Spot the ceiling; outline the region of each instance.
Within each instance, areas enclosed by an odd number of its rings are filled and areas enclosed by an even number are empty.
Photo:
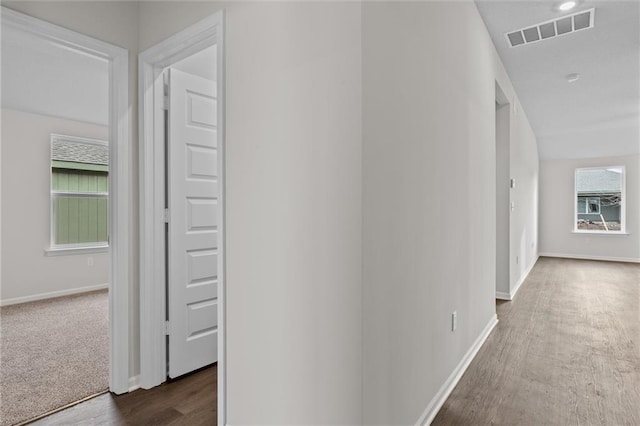
[[[68,48],[64,46],[33,36],[9,26],[3,26],[1,35],[2,39],[1,49],[2,69],[2,107],[26,112],[59,117],[107,126],[108,120],[108,104],[109,65],[106,60]]]
[[[605,157],[640,153],[640,1],[593,1],[583,0],[570,12],[557,12],[558,2],[518,0],[476,0],[477,5],[537,137],[540,159]],[[5,27],[2,32],[2,107],[102,124],[108,123],[108,65],[105,61],[37,39]],[[595,7],[595,24],[592,28],[512,48],[508,45],[505,33]],[[199,68],[202,61],[210,64],[215,51],[206,51],[199,57],[186,60],[181,65],[188,69]],[[580,80],[568,84],[566,75],[579,72]]]
[[[505,1],[487,0],[476,0],[476,4],[507,71],[538,140],[540,159],[567,159],[618,156],[640,153],[640,1],[581,1],[574,9],[562,13],[556,9],[560,2],[512,0]],[[504,34],[523,28],[595,7],[595,27],[511,48]],[[567,74],[580,73],[580,79],[572,83],[567,82]]]

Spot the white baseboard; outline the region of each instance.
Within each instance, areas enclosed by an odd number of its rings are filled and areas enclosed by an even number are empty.
[[[504,292],[496,291],[496,295],[495,298],[501,300],[508,300],[508,301],[512,300],[512,297],[510,293]]]
[[[21,297],[0,300],[0,306],[5,306],[29,302],[43,300],[58,297],[82,293],[99,290],[106,289],[108,288],[108,283],[97,285],[77,288],[57,291]]]
[[[418,425],[429,425],[433,420],[442,406],[457,384],[469,365],[480,349],[498,322],[497,316],[493,315],[489,322],[448,378],[439,390],[434,398],[430,402],[416,423]]]
[[[517,292],[526,279],[538,260],[540,255],[536,255],[525,271],[517,282],[513,289],[511,291],[511,300],[514,298]]]
[[[140,388],[140,374],[129,378],[128,387],[128,392],[131,392],[136,390]]]
[[[576,254],[548,253],[540,253],[539,256],[546,257],[568,258],[573,259],[593,260],[606,261],[621,262],[640,263],[640,259],[636,258],[628,258],[605,256],[582,255]]]

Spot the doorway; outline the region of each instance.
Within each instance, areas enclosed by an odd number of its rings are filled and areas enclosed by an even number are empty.
[[[218,423],[224,425],[224,361],[224,274],[225,270],[224,253],[224,91],[223,12],[218,12],[140,54],[141,199],[141,243],[140,318],[141,336],[140,383],[143,388],[151,388],[209,362],[218,362]],[[174,82],[170,80],[177,75],[183,80],[214,80],[211,93],[208,88],[184,88],[187,112],[191,114],[191,130],[209,130],[209,139],[213,133],[214,146],[208,141],[197,142],[190,136],[187,145],[173,152],[173,142],[169,141],[178,125],[171,122],[173,108],[178,108],[171,102],[179,96],[172,93]],[[172,351],[172,339],[192,343],[194,337],[203,338],[205,349],[187,350],[181,355]],[[186,239],[177,238],[174,232],[190,233],[197,230],[199,240],[215,236],[215,242],[208,241],[201,247],[182,247]],[[177,275],[188,280],[178,285],[182,290],[186,287],[196,288],[199,299],[185,303],[185,298],[171,289]],[[172,194],[178,194],[182,185],[205,185],[214,184],[199,195],[180,195],[172,209]],[[183,154],[187,156],[178,160],[181,169],[187,163],[191,170],[178,170],[171,158]],[[210,352],[199,361],[194,362],[203,352]],[[174,309],[182,309],[181,314],[171,314]],[[176,186],[185,177],[192,178]],[[180,363],[182,367],[174,369],[175,363]],[[180,316],[180,324],[173,320]],[[179,253],[172,255],[176,247]],[[212,347],[215,355],[211,357]]]
[[[123,393],[129,390],[128,227],[129,150],[128,119],[128,54],[126,50],[9,9],[2,6],[3,57],[13,50],[21,58],[3,63],[3,79],[11,77],[11,68],[21,60],[29,61],[14,73],[12,79],[26,78],[25,92],[5,104],[5,95],[10,96],[10,90],[3,90],[3,108],[8,108],[3,117],[3,131],[9,131],[9,124],[14,127],[13,136],[3,141],[3,161],[12,163],[15,173],[24,170],[31,174],[22,182],[31,182],[36,186],[22,197],[22,201],[37,201],[42,207],[24,208],[18,216],[3,215],[3,231],[14,229],[21,230],[22,237],[17,244],[23,244],[27,230],[37,236],[38,242],[23,251],[15,244],[4,239],[3,276],[3,304],[47,303],[63,296],[76,300],[82,293],[99,290],[105,326],[104,353],[99,354],[107,363],[105,387],[115,393]],[[99,103],[95,108],[83,104],[69,92],[57,93],[66,87],[64,81],[91,89],[100,88]],[[8,266],[21,268],[23,275],[45,274],[40,286],[35,278],[30,289],[22,279],[20,294],[9,292]],[[70,284],[68,279],[50,273],[51,268],[61,271],[76,270],[76,276],[92,276],[100,268],[102,274],[92,282]],[[94,74],[86,69],[97,70],[97,82],[69,78],[79,71],[86,80]],[[15,184],[19,176],[7,175],[3,166],[3,186]],[[26,145],[9,151],[9,141],[18,138]],[[23,253],[16,262],[7,257],[11,253]],[[63,320],[55,322],[49,317],[49,326],[60,326]],[[3,190],[3,206],[8,208],[4,198],[11,194]],[[26,148],[26,155],[18,155],[18,149]],[[5,89],[14,88],[6,81],[2,81]],[[40,66],[35,65],[34,58],[45,62]],[[64,152],[68,147],[75,153],[71,156]],[[79,352],[83,344],[76,344],[75,352]]]
[[[515,183],[510,177],[510,148],[509,144],[510,120],[510,102],[496,81],[495,90],[495,120],[496,184],[496,298],[510,300],[510,271],[509,267],[510,237],[510,189]]]

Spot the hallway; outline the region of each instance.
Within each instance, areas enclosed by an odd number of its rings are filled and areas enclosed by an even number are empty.
[[[640,424],[640,265],[634,264],[541,257],[514,300],[510,302],[498,301],[497,312],[500,321],[434,420],[433,425],[474,424],[528,425],[533,424],[594,424],[623,425]]]

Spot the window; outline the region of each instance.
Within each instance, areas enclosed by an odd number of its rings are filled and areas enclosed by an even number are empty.
[[[107,247],[109,238],[108,233],[108,142],[58,135],[51,135],[51,250]]]
[[[600,197],[584,197],[578,196],[578,214],[600,214]]]
[[[614,167],[590,168],[582,168],[576,169],[575,177],[576,205],[575,215],[576,231],[583,232],[624,232],[624,218],[625,214],[624,207],[625,170],[623,166],[612,166]]]

